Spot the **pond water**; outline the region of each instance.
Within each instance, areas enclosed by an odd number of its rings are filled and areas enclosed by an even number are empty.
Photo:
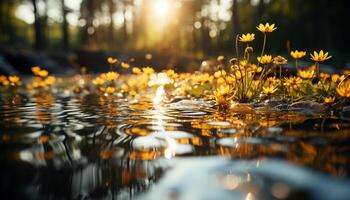
[[[29,95],[12,92],[2,92],[0,104],[0,191],[3,199],[172,199],[243,199],[247,200],[262,199],[350,199],[350,121],[344,114],[328,115],[305,109],[291,109],[287,106],[275,105],[257,107],[252,110],[247,110],[243,107],[234,112],[217,111],[212,101],[177,98],[160,101],[156,98],[142,97],[134,99],[126,99],[93,95],[51,94]]]

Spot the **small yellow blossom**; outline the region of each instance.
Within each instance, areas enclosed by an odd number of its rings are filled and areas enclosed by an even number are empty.
[[[280,79],[278,79],[274,77],[269,77],[268,79],[267,77],[266,84],[269,85],[276,85],[280,84]]]
[[[115,92],[116,88],[115,90],[115,87],[107,87],[105,91],[105,92],[110,94]]]
[[[255,34],[253,33],[246,33],[248,34],[243,34],[241,35],[243,36],[239,37],[239,41],[246,43],[252,42],[255,38]]]
[[[271,95],[275,93],[278,89],[278,87],[274,86],[270,85],[272,86],[265,86],[261,89],[263,89],[263,93],[267,95]]]
[[[105,81],[105,80],[99,77],[95,78],[92,82],[94,83],[92,84],[99,85],[103,85]]]
[[[221,70],[216,72],[215,71],[214,76],[215,78],[219,78],[225,76],[226,75],[226,71],[225,70]]]
[[[129,92],[129,96],[132,96],[133,97],[137,95],[136,91],[133,90]]]
[[[18,85],[20,81],[20,78],[17,76],[9,76],[8,79],[11,85]]]
[[[108,57],[107,60],[107,62],[111,65],[112,65],[118,62],[118,60],[117,59],[112,57]]]
[[[328,52],[326,52],[324,53],[322,49],[318,54],[315,50],[313,54],[310,54],[312,60],[316,62],[322,62],[327,60],[331,58],[333,56],[328,56]]]
[[[53,76],[48,76],[44,81],[46,85],[51,85],[56,82],[56,78]]]
[[[341,81],[345,79],[345,75],[341,75],[341,76],[337,74],[334,74],[331,76],[332,82],[336,83],[340,83]]]
[[[278,56],[273,58],[273,63],[277,65],[283,65],[287,64],[287,59],[285,59],[285,58],[281,56]]]
[[[288,87],[288,88],[296,90],[299,89],[300,86],[302,82],[302,81],[303,80],[298,77],[288,77],[290,78],[285,78],[284,86]]]
[[[316,73],[314,70],[299,70],[298,72],[298,76],[304,79],[311,79],[315,77]]]
[[[141,73],[141,69],[137,67],[133,67],[132,72],[135,74],[140,74]]]
[[[30,68],[32,69],[30,70],[35,74],[33,75],[38,75],[38,74],[41,69],[39,66],[34,66]]]
[[[41,70],[37,72],[37,75],[44,78],[48,76],[48,74],[49,74],[47,70]]]
[[[3,85],[9,85],[9,82],[6,76],[2,75],[0,75],[0,83]]]
[[[271,24],[271,25],[268,23],[264,24],[266,25],[260,23],[258,27],[256,27],[258,30],[264,33],[270,33],[277,29],[277,27],[275,27],[275,24]]]
[[[291,51],[290,53],[291,57],[297,60],[301,59],[302,58],[306,55],[306,52],[305,51],[301,51],[295,50],[296,51]]]
[[[217,83],[220,84],[224,84],[225,83],[225,79],[221,77],[217,79]]]
[[[146,74],[150,75],[154,73],[154,69],[150,67],[146,67],[142,68],[142,71]]]
[[[122,68],[127,69],[131,66],[127,63],[123,62],[122,61],[121,66]]]
[[[336,97],[326,97],[328,98],[324,98],[324,103],[330,104],[334,102],[335,98]]]
[[[172,69],[170,69],[166,71],[167,76],[171,78],[177,78],[178,76],[178,74]]]
[[[338,86],[336,90],[337,92],[341,97],[350,98],[350,80],[348,80],[344,82]]]
[[[252,64],[251,66],[251,70],[254,72],[259,73],[264,69],[260,66],[257,66],[256,64]]]
[[[110,81],[114,81],[117,80],[118,76],[119,78],[119,74],[115,72],[111,72],[113,71],[109,72],[105,74],[106,80]]]
[[[103,88],[105,87],[100,87],[100,90],[103,92],[110,94],[114,93],[116,90],[116,88],[114,87],[108,86],[110,87]]]
[[[235,82],[235,77],[231,75],[229,76],[227,76],[226,79],[227,83],[230,84],[234,84]]]
[[[270,55],[263,55],[262,57],[258,57],[257,59],[259,62],[260,63],[264,65],[270,64],[272,61],[272,56]]]
[[[320,73],[320,77],[323,79],[328,79],[332,76],[330,74],[326,73]]]
[[[217,88],[215,92],[214,90],[214,94],[216,105],[218,105],[224,107],[228,106],[228,98],[231,91],[231,87],[230,89],[229,85],[219,85],[221,86]]]

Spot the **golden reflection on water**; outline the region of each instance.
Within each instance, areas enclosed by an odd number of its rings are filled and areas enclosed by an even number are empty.
[[[0,158],[9,162],[24,162],[37,166],[52,167],[56,168],[89,165],[93,166],[92,172],[73,171],[81,176],[85,173],[92,173],[99,177],[94,182],[104,188],[135,188],[129,195],[148,189],[164,173],[164,169],[156,169],[154,162],[165,159],[172,159],[177,157],[220,156],[234,160],[241,159],[250,159],[279,158],[339,177],[348,177],[348,171],[350,164],[349,151],[350,123],[338,119],[334,116],[305,115],[294,112],[278,112],[261,109],[255,112],[243,113],[222,113],[212,108],[212,104],[206,104],[195,102],[190,105],[184,105],[173,103],[168,103],[160,85],[154,98],[122,99],[113,97],[79,96],[72,98],[61,98],[51,94],[43,96],[25,97],[20,95],[8,96],[2,96],[1,115],[0,144],[12,145],[13,148],[5,148]],[[229,190],[238,188],[242,178],[232,174],[219,176],[220,186]],[[283,183],[275,182],[270,191],[275,198],[284,198],[290,194],[290,187]],[[245,199],[256,199],[255,191],[245,191]],[[136,145],[138,139],[143,139],[140,145]],[[24,103],[23,98],[29,98]]]

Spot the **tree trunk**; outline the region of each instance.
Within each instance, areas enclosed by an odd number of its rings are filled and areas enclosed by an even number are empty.
[[[239,15],[238,2],[237,0],[233,0],[232,7],[232,16],[231,20],[232,22],[232,26],[233,36],[236,37],[236,35],[240,33]]]
[[[109,15],[110,19],[109,30],[109,46],[110,50],[112,50],[114,46],[114,25],[115,25],[114,21],[114,17],[113,17],[115,10],[115,4],[113,0],[109,0]]]
[[[127,10],[126,7],[126,3],[124,4],[123,13],[124,20],[123,27],[123,34],[124,42],[126,42],[128,38],[127,25],[127,21],[126,14]]]
[[[62,43],[64,51],[69,49],[69,33],[68,28],[67,15],[68,11],[65,5],[65,0],[61,0],[61,9],[63,21],[62,24]]]
[[[37,4],[37,0],[32,0],[34,16],[35,19],[34,24],[35,37],[34,40],[34,48],[37,50],[39,50],[43,48],[42,39],[43,35],[42,34],[41,23],[40,18],[38,12]]]

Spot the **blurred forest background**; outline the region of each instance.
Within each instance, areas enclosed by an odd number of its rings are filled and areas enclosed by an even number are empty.
[[[296,49],[310,51],[322,49],[329,51],[333,56],[328,64],[336,68],[343,68],[349,65],[350,59],[350,38],[347,31],[349,24],[349,15],[350,1],[344,0],[0,0],[0,73],[28,73],[31,65],[41,65],[59,73],[65,67],[67,73],[82,66],[94,71],[99,71],[107,56],[113,56],[126,61],[135,62],[135,65],[182,66],[199,65],[202,60],[222,55],[234,56],[234,39],[236,34],[251,32],[256,32],[255,50],[260,50],[262,37],[255,28],[258,23],[263,22],[276,23],[278,28],[268,39],[268,52],[288,55],[288,51]]]

